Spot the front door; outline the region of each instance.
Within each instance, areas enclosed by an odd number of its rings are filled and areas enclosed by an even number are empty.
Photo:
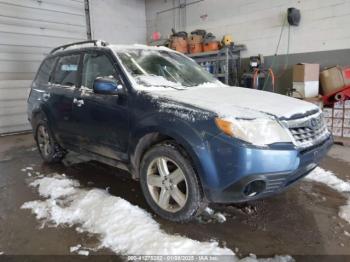
[[[107,157],[123,161],[127,159],[128,135],[129,135],[127,94],[119,95],[115,95],[97,94],[93,92],[93,84],[95,79],[99,77],[113,77],[121,84],[117,68],[108,54],[102,51],[93,51],[84,53],[82,73],[82,83],[78,95],[73,99],[77,102],[73,106],[73,110],[74,118],[79,129],[82,148],[90,152]]]
[[[77,139],[75,135],[74,126],[72,120],[73,99],[76,92],[77,92],[76,87],[78,84],[78,73],[79,63],[81,55],[76,53],[59,57],[51,77],[49,81],[47,97],[43,99],[47,99],[49,115],[49,120],[53,125],[53,131],[60,144],[66,148],[70,148],[73,146],[77,145]]]

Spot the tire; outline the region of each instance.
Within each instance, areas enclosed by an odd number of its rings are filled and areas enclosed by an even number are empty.
[[[63,159],[64,155],[64,151],[55,140],[53,137],[52,133],[50,130],[46,120],[39,120],[37,123],[35,130],[35,138],[38,150],[43,160],[47,163],[57,163],[61,161]]]
[[[141,162],[140,169],[140,182],[143,193],[148,204],[156,214],[165,219],[176,222],[186,222],[192,220],[195,216],[199,214],[202,209],[204,204],[202,190],[198,178],[190,161],[186,156],[179,148],[172,144],[166,143],[162,143],[151,148],[144,156]]]

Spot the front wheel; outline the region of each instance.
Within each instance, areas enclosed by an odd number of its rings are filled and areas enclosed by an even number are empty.
[[[200,185],[198,179],[190,161],[176,146],[169,144],[161,144],[155,146],[148,151],[143,158],[141,165],[140,176],[140,181],[143,192],[149,205],[157,214],[166,219],[177,222],[185,222],[191,220],[198,214],[200,209],[203,205],[203,199]]]

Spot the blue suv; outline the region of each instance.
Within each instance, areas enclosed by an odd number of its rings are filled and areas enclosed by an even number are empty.
[[[231,203],[249,201],[278,193],[306,175],[315,168],[332,144],[333,140],[324,122],[321,110],[313,104],[273,93],[224,85],[185,55],[163,47],[151,47],[138,45],[128,46],[111,45],[102,41],[86,41],[58,47],[51,51],[42,63],[33,83],[28,101],[28,116],[39,151],[44,161],[49,163],[61,161],[67,152],[76,152],[93,160],[102,162],[129,171],[134,179],[139,180],[147,203],[160,216],[169,220],[182,222],[190,220],[202,211],[208,203]]]

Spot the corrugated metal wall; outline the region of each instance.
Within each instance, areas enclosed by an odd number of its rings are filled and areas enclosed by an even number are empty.
[[[0,133],[16,132],[30,129],[26,114],[26,100],[28,95],[31,82],[42,60],[51,49],[62,44],[77,41],[85,40],[87,36],[84,2],[83,0],[0,0]]]

